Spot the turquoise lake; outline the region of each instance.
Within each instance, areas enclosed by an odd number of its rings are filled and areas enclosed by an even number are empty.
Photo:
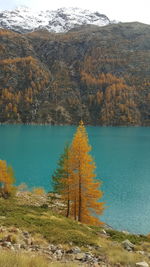
[[[103,182],[102,189],[104,193],[103,199],[106,203],[107,207],[101,219],[111,226],[119,230],[125,230],[133,232],[146,234],[150,233],[150,127],[96,127],[88,126],[87,130],[89,137],[89,141],[93,148],[92,153],[95,159],[97,167],[96,174]],[[26,183],[29,188],[43,186],[47,191],[51,189],[51,176],[56,167],[59,156],[63,151],[65,143],[72,140],[76,127],[72,126],[35,126],[13,125],[0,125],[0,159],[5,159],[9,165],[12,165],[16,175],[17,184]]]

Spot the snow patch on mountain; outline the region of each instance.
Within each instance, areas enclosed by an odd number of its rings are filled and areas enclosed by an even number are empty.
[[[66,32],[71,29],[78,26],[90,24],[99,26],[103,26],[107,25],[111,23],[109,19],[106,15],[101,14],[98,12],[92,12],[88,10],[84,10],[79,8],[61,8],[53,11],[49,10],[37,12],[30,9],[26,7],[18,7],[17,9],[11,10],[0,11],[0,27],[16,31],[22,33],[30,32],[39,29],[45,29],[50,32],[54,32],[58,33],[62,32]]]

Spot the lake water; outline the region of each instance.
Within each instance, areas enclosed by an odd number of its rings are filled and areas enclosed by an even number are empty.
[[[93,147],[92,153],[95,159],[97,167],[97,175],[103,182],[102,190],[104,191],[104,195],[103,199],[106,203],[107,207],[101,219],[113,227],[120,230],[127,230],[136,233],[141,233],[145,234],[150,233],[150,127],[95,127],[89,126],[87,128],[90,143]],[[64,146],[67,141],[71,141],[76,128],[73,126],[35,126],[13,125],[0,125],[0,159],[5,159],[14,168],[17,181],[17,184],[26,183],[30,188],[40,186],[44,187],[47,191],[51,189],[51,176],[56,167],[59,156],[63,151]]]

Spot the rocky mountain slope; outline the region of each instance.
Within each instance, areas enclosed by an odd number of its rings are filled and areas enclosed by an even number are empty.
[[[86,124],[101,125],[150,125],[150,26],[139,23],[120,23],[118,24],[111,24],[101,27],[93,25],[83,25],[70,30],[66,33],[51,33],[42,30],[25,34],[19,34],[8,30],[0,29],[0,122],[5,123],[39,123],[62,124],[77,124],[82,117]]]
[[[98,12],[92,12],[88,10],[84,10],[77,8],[61,8],[55,11],[50,10],[38,12],[33,11],[26,7],[19,7],[14,10],[10,11],[6,10],[0,12],[0,27],[7,29],[13,30],[20,33],[24,33],[34,31],[38,29],[44,29],[50,32],[66,32],[71,29],[80,25],[84,25],[91,24],[99,26],[109,25],[110,21],[107,16],[103,15]]]

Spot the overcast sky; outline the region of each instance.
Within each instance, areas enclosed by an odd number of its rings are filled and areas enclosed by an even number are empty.
[[[98,11],[106,15],[112,20],[114,19],[117,20],[125,22],[126,21],[137,21],[145,23],[150,24],[150,0],[89,0],[91,1],[85,0],[0,0],[0,10],[9,9],[15,8],[15,7],[23,5],[27,6],[35,10],[46,10],[44,9],[54,10],[58,8],[65,7],[78,7],[95,11]]]

